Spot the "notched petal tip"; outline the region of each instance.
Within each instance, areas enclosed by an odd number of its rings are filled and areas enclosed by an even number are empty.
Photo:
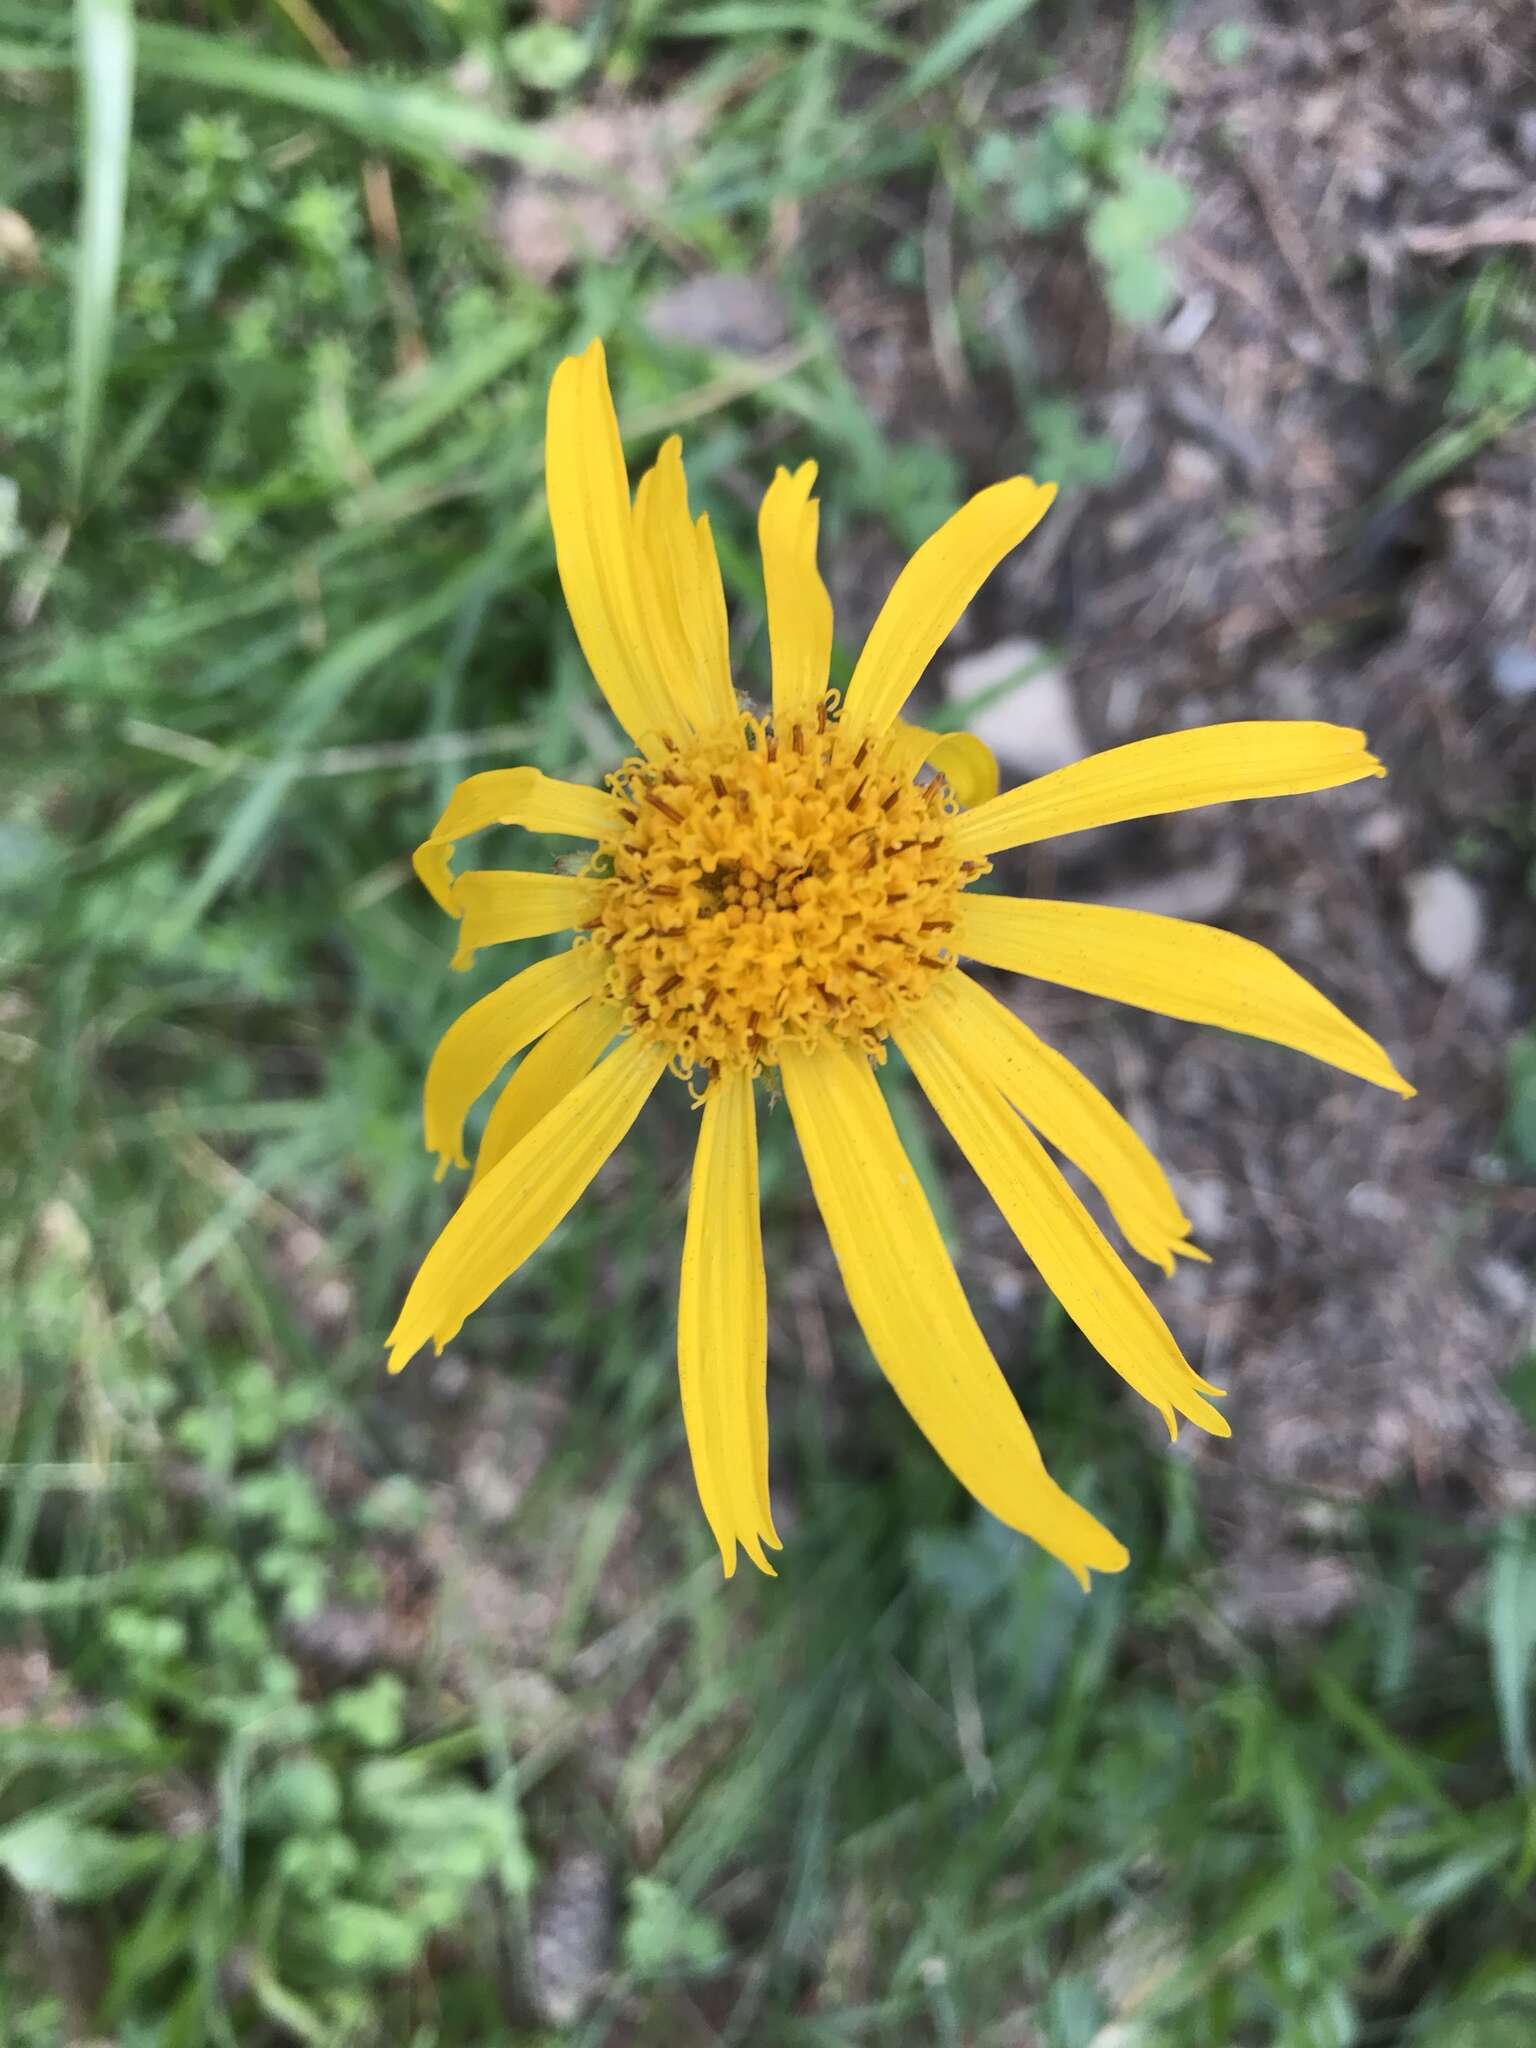
[[[563,380],[568,382],[574,376],[579,375],[586,366],[594,364],[601,369],[606,370],[606,354],[604,342],[600,336],[593,336],[585,347],[566,356],[557,364],[551,384]]]
[[[1130,1562],[1130,1551],[1100,1523],[1096,1528],[1097,1538],[1090,1553],[1076,1561],[1064,1561],[1085,1593],[1091,1591],[1090,1573],[1116,1574],[1124,1570]]]
[[[1225,1415],[1198,1392],[1182,1391],[1177,1402],[1177,1414],[1207,1434],[1217,1438],[1226,1439],[1232,1435],[1231,1425]],[[1190,1373],[1191,1387],[1200,1389],[1220,1398],[1225,1391],[1213,1387],[1197,1375]],[[1176,1440],[1175,1428],[1170,1423],[1170,1440]],[[1165,1423],[1169,1419],[1165,1412]]]
[[[452,903],[451,863],[452,845],[440,840],[430,839],[415,847],[412,856],[412,865],[418,879],[440,909],[453,916],[457,915]]]

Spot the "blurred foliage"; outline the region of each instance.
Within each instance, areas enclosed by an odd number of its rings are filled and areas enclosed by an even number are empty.
[[[1054,1315],[1006,1335],[1059,1471],[1134,1541],[1137,1570],[1092,1599],[965,1506],[851,1354],[834,1450],[827,1387],[776,1385],[776,1462],[797,1522],[783,1584],[720,1583],[683,1464],[655,1243],[680,1216],[676,1141],[643,1129],[604,1204],[586,1206],[468,1336],[467,1356],[520,1382],[560,1384],[570,1422],[517,1514],[517,1569],[548,1589],[550,1727],[531,1735],[513,1698],[453,1670],[416,1610],[447,1491],[436,1419],[380,1385],[379,1335],[442,1205],[418,1149],[417,1085],[435,1034],[498,970],[458,980],[405,856],[459,774],[511,755],[591,778],[615,747],[561,616],[539,489],[544,381],[561,350],[605,330],[638,454],[680,422],[720,540],[747,678],[764,670],[751,516],[737,483],[803,451],[826,464],[825,547],[874,518],[911,546],[961,497],[965,478],[942,446],[888,438],[846,381],[817,304],[818,266],[861,263],[899,290],[924,283],[922,222],[889,234],[875,198],[951,178],[963,227],[950,320],[965,363],[1012,379],[1032,467],[1084,487],[1109,481],[1117,455],[1078,394],[1041,387],[1023,319],[980,317],[1010,282],[988,211],[1082,244],[1124,318],[1155,319],[1169,301],[1164,244],[1189,198],[1155,163],[1165,110],[1133,61],[1114,108],[1004,132],[957,89],[978,56],[1029,82],[1051,70],[1045,13],[1016,0],[918,7],[611,0],[575,27],[488,0],[141,3],[120,255],[109,180],[84,196],[77,173],[75,24],[64,7],[0,0],[0,76],[12,210],[0,311],[0,566],[12,629],[0,785],[0,1264],[10,1311],[0,1326],[0,2039],[21,2048],[108,2037],[124,2048],[464,2048],[487,2041],[1017,2042],[1128,2048],[1513,2048],[1531,2038],[1530,1525],[1517,1516],[1490,1542],[1392,1501],[1338,1537],[1370,1595],[1309,1661],[1251,1644],[1225,1624],[1188,1466],[1150,1461],[1135,1418],[1082,1397],[1091,1363]],[[528,123],[598,83],[695,93],[711,116],[652,233],[547,290],[511,267],[486,223],[493,190],[538,149]],[[797,347],[761,365],[663,347],[644,324],[647,297],[682,266],[757,269],[799,207],[834,193],[841,239],[782,257]],[[1494,264],[1425,334],[1418,370],[1447,388],[1448,432],[1488,436],[1534,402],[1510,278]],[[591,2014],[553,2033],[537,2001],[536,1904],[573,1839],[598,1846],[624,1899]],[[767,1118],[762,1163],[770,1240],[787,1252],[805,1196],[783,1117]],[[97,122],[128,105],[122,16],[98,5]],[[1511,1059],[1510,1155],[1531,1163],[1532,1059]],[[615,1624],[599,1593],[635,1546],[645,1595]],[[387,162],[399,241],[381,233],[365,180]],[[352,1662],[316,1651],[350,1614],[369,1618]],[[455,98],[450,74],[471,62],[492,82],[485,100]]]
[[[1079,221],[1087,248],[1102,271],[1106,295],[1115,312],[1132,323],[1152,322],[1169,312],[1177,296],[1176,277],[1159,248],[1188,218],[1192,197],[1177,177],[1153,164],[1147,152],[1162,139],[1165,122],[1164,96],[1153,83],[1136,83],[1107,119],[1065,107],[1049,114],[1035,137],[1021,142],[995,129],[980,140],[973,167],[982,188],[1000,190],[1013,223],[1036,233]]]

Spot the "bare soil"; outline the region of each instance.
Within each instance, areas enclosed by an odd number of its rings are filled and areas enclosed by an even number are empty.
[[[1033,347],[1123,446],[1112,488],[1065,501],[980,600],[960,640],[974,647],[1022,630],[1061,645],[1080,720],[1096,747],[1214,719],[1307,716],[1364,726],[1392,778],[1321,797],[1224,809],[1088,835],[1011,859],[1010,886],[1203,915],[1274,947],[1384,1041],[1420,1091],[1407,1105],[1279,1051],[1015,981],[1009,998],[1119,1099],[1160,1150],[1215,1261],[1155,1289],[1200,1370],[1231,1389],[1234,1442],[1189,1444],[1230,1547],[1223,1605],[1274,1629],[1322,1621],[1354,1596],[1349,1506],[1401,1480],[1474,1516],[1536,1499],[1536,1449],[1498,1387],[1533,1330],[1536,1195],[1506,1182],[1499,1154],[1505,1051],[1536,995],[1536,917],[1528,887],[1536,716],[1489,683],[1498,649],[1536,641],[1536,433],[1528,426],[1398,503],[1389,487],[1441,419],[1441,389],[1403,367],[1403,323],[1536,218],[1536,19],[1523,4],[1232,6],[1187,9],[1156,64],[1173,97],[1167,160],[1197,197],[1193,218],[1172,247],[1185,297],[1159,330],[1132,337],[1107,319],[1090,269],[1073,247],[1021,238],[1011,260]],[[1029,453],[1002,397],[957,377],[924,307],[863,279],[841,285],[849,366],[895,431],[926,419],[985,474]],[[1410,882],[1446,862],[1469,874],[1484,916],[1476,964],[1446,987],[1423,972],[1407,943]],[[1050,92],[1102,109],[1123,47],[1110,29]],[[843,569],[842,618],[872,611],[893,565],[875,548]],[[1237,19],[1251,32],[1241,61],[1217,63],[1207,32]],[[1019,97],[1021,127],[1041,111],[1034,88]],[[1000,1230],[989,1213],[975,1219],[982,1247]]]

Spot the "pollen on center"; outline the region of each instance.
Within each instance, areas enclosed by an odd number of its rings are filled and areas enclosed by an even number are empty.
[[[834,721],[829,700],[787,731],[749,714],[670,749],[662,760],[631,759],[610,781],[623,809],[624,835],[601,846],[591,872],[605,881],[600,910],[585,930],[608,953],[607,990],[636,1034],[670,1048],[679,1072],[773,1066],[785,1045],[811,1047],[831,1039],[856,1043],[879,1059],[887,1033],[951,965],[959,892],[985,865],[960,858],[948,830],[955,803],[942,776],[920,785],[891,762],[889,744]]]

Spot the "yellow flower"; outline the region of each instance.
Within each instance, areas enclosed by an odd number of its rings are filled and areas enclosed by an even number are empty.
[[[691,518],[678,440],[669,439],[632,499],[600,342],[557,368],[547,408],[547,489],[561,584],[592,674],[636,749],[599,792],[523,767],[477,774],[460,785],[414,862],[424,885],[460,925],[456,966],[490,945],[573,929],[570,949],[525,969],[463,1013],[441,1041],[424,1086],[427,1146],[462,1168],[464,1116],[516,1053],[525,1053],[489,1114],[468,1194],[423,1261],[389,1341],[396,1371],[430,1338],[439,1348],[562,1222],[670,1067],[702,1103],[681,1267],[677,1350],[684,1421],[702,1506],[730,1575],[739,1545],[764,1572],[775,1535],[768,1488],[765,1276],[758,1211],[755,1079],[767,1075],[784,1095],[849,1297],[877,1361],[941,1459],[987,1509],[1065,1562],[1079,1579],[1126,1564],[1123,1545],[1054,1482],[968,1304],[873,1074],[891,1039],[1068,1315],[1174,1433],[1178,1414],[1219,1436],[1229,1428],[1155,1308],[1064,1179],[1046,1145],[1084,1171],[1134,1251],[1171,1273],[1176,1255],[1201,1259],[1167,1178],[1132,1128],[1076,1069],[959,967],[963,957],[1181,1018],[1275,1041],[1405,1095],[1412,1093],[1379,1046],[1277,957],[1247,939],[1161,915],[971,892],[994,854],[1051,836],[1210,803],[1323,789],[1384,773],[1358,732],[1312,722],[1228,723],[1122,746],[999,796],[990,753],[967,735],[938,740],[899,721],[909,693],[989,572],[1044,516],[1055,490],[1020,477],[985,488],[922,546],[895,582],[840,702],[827,690],[833,613],[816,565],[815,465],[776,474],[759,514],[772,664],[772,715],[743,711],[732,688],[724,595],[707,517]],[[455,842],[495,822],[595,844],[581,875],[450,870]]]

